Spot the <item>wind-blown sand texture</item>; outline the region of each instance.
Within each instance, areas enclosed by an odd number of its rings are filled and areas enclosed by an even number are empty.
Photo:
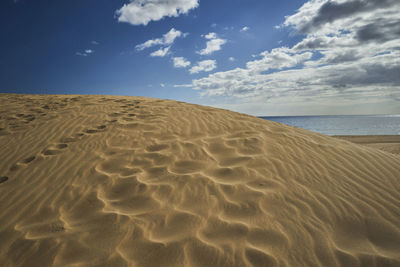
[[[0,183],[0,266],[324,266],[400,266],[400,156],[383,151],[234,112],[172,101],[133,97],[8,95],[2,94],[0,98]]]
[[[347,140],[354,143],[361,144],[383,150],[392,153],[396,154],[400,154],[400,135],[388,135],[370,136],[367,135],[363,136],[334,136],[341,139]]]

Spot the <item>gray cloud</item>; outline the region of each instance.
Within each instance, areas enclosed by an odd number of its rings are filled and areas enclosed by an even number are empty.
[[[388,23],[384,20],[378,20],[372,23],[363,26],[358,29],[356,35],[357,39],[361,42],[369,41],[384,42],[392,40],[400,37],[400,15],[398,20],[394,22]]]
[[[355,61],[361,58],[363,56],[356,54],[358,53],[354,53],[354,51],[350,50],[346,51],[342,52],[344,53],[338,53],[333,56],[335,57],[328,58],[326,61],[327,64],[335,64],[347,62]]]
[[[331,23],[335,21],[343,18],[347,18],[354,15],[383,8],[386,9],[391,7],[394,5],[399,4],[399,1],[395,0],[354,0],[352,1],[342,1],[344,2],[329,1],[325,2],[318,10],[316,15],[309,21],[301,26],[299,30],[304,33],[308,33],[317,28],[321,27],[327,23]]]
[[[379,85],[392,86],[396,87],[400,86],[400,65],[396,65],[391,62],[393,64],[388,64],[384,61],[382,62],[377,62],[367,63],[361,67],[358,71],[354,69],[349,73],[341,75],[335,79],[328,81],[335,84],[341,83],[342,84],[346,84],[346,86],[364,86]],[[395,90],[399,89],[393,88]]]
[[[202,95],[231,97],[247,103],[288,103],[292,102],[301,103],[309,102],[318,103],[348,103],[347,105],[363,105],[376,102],[391,103],[400,99],[400,49],[400,1],[384,0],[363,1],[359,0],[342,1],[310,0],[301,7],[297,13],[287,17],[283,25],[287,27],[293,27],[301,32],[307,33],[303,39],[291,48],[281,47],[260,53],[261,59],[254,60],[247,62],[246,67],[211,74],[203,78],[192,81],[192,88],[201,91]]]

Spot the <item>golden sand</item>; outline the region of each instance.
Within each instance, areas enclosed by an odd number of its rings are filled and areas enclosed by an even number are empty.
[[[172,101],[133,97],[8,95],[2,94],[0,100],[0,266],[276,266],[400,266],[400,155],[229,111]]]
[[[365,135],[367,136],[336,136],[334,137],[349,141],[358,144],[362,144],[366,146],[372,147],[396,154],[400,154],[400,135],[385,135],[371,136]]]

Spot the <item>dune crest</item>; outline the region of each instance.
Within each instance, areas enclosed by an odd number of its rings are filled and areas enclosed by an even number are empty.
[[[373,266],[400,266],[400,156],[368,147],[245,115],[223,110],[173,101],[136,97],[99,96],[13,95],[1,94],[0,102],[0,266]]]

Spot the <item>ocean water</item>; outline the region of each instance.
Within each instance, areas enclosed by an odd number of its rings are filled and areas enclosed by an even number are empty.
[[[347,115],[345,116],[302,116],[260,117],[260,118],[285,124],[309,130],[328,135],[400,135],[400,115]]]

